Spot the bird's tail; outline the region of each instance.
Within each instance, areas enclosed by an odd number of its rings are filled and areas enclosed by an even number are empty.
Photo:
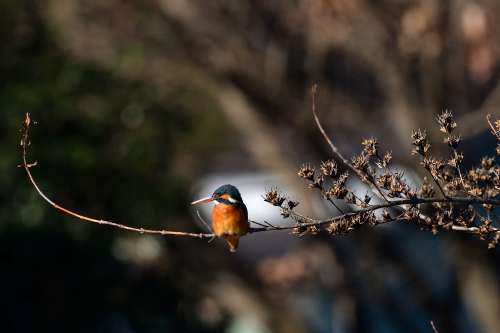
[[[240,235],[227,235],[223,237],[226,241],[228,243],[230,252],[236,252],[237,247],[238,247]]]

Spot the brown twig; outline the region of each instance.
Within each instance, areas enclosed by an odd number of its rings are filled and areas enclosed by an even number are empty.
[[[370,180],[370,176],[362,171],[355,168],[349,160],[345,158],[339,150],[333,143],[330,137],[326,133],[321,123],[317,114],[316,106],[316,102],[318,91],[318,85],[314,83],[311,89],[312,102],[311,108],[316,125],[319,130],[335,156],[342,161],[343,164],[354,172],[363,182],[369,186],[374,193],[376,193],[387,202],[390,202],[385,195],[375,182]]]
[[[27,163],[27,150],[31,143],[29,133],[32,122],[28,112],[26,113],[24,122],[23,123],[21,144],[22,150],[22,166],[26,172],[30,182],[40,196],[48,203],[56,209],[66,214],[74,217],[80,220],[93,223],[110,226],[121,229],[144,234],[170,235],[175,236],[188,237],[204,239],[209,239],[215,236],[213,233],[193,233],[160,229],[160,230],[141,228],[132,227],[117,223],[101,219],[92,218],[75,212],[60,205],[51,200],[40,188],[34,178],[30,170],[30,168],[36,165],[36,163]]]

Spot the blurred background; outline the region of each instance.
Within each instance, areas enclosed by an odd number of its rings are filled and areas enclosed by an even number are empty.
[[[89,215],[130,225],[188,231],[203,231],[188,202],[211,193],[218,185],[229,183],[239,186],[252,218],[281,223],[280,215],[260,197],[270,186],[280,186],[292,197],[301,201],[300,212],[320,217],[334,213],[296,177],[296,171],[304,161],[316,164],[332,156],[311,120],[309,87],[316,81],[320,85],[319,110],[324,126],[346,157],[358,153],[360,140],[372,136],[379,138],[383,150],[392,150],[395,162],[418,182],[422,175],[409,151],[410,129],[427,127],[436,156],[448,156],[435,122],[435,115],[447,107],[456,114],[466,165],[473,165],[485,154],[492,155],[496,144],[486,127],[485,114],[497,116],[500,102],[500,3],[496,0],[299,0],[295,1],[71,0],[1,0],[0,5],[0,259],[0,330],[4,332],[263,332],[432,332],[431,319],[440,332],[500,332],[500,249],[487,251],[487,244],[471,236],[440,233],[437,237],[412,225],[391,225],[360,230],[343,237],[307,236],[299,238],[286,232],[271,232],[246,236],[234,256],[222,242],[140,235],[77,221],[54,210],[37,196],[20,167],[19,131],[25,111],[39,123],[34,129],[31,159],[40,162],[32,171],[47,194],[63,205]]]

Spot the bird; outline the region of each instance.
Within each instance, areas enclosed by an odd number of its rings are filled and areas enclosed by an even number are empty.
[[[229,246],[230,252],[236,252],[239,242],[240,237],[248,233],[249,229],[248,213],[247,208],[243,201],[239,190],[233,185],[228,184],[218,187],[211,196],[207,197],[191,202],[191,205],[214,202],[215,204],[212,210],[212,228],[215,235],[225,240]]]

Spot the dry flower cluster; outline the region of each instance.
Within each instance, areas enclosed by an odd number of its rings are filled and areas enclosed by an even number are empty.
[[[301,167],[297,174],[307,182],[310,188],[319,191],[323,198],[336,208],[340,215],[321,220],[302,215],[295,211],[299,203],[290,199],[275,188],[265,192],[264,201],[280,208],[282,217],[293,220],[288,226],[275,226],[265,221],[263,223],[252,221],[261,227],[251,229],[250,233],[277,230],[291,230],[295,235],[314,234],[326,232],[332,235],[344,234],[357,229],[362,226],[373,226],[394,221],[404,221],[414,223],[436,234],[440,231],[452,231],[476,234],[482,239],[487,241],[489,249],[496,247],[500,240],[500,230],[495,212],[500,203],[500,168],[496,161],[500,155],[500,120],[491,120],[488,115],[487,121],[497,141],[496,157],[483,157],[479,166],[466,171],[462,166],[463,155],[457,150],[460,143],[460,136],[453,133],[457,125],[450,111],[445,111],[436,118],[444,137],[444,142],[450,147],[451,155],[446,161],[432,156],[430,152],[431,145],[428,140],[425,130],[418,129],[411,133],[413,149],[411,153],[419,158],[420,164],[428,175],[419,188],[412,188],[405,179],[402,172],[396,172],[391,169],[392,152],[381,152],[376,138],[363,139],[361,153],[348,160],[343,156],[323,129],[316,112],[317,85],[312,88],[312,112],[317,126],[332,151],[334,158],[321,162],[319,170],[308,164]],[[37,184],[30,171],[37,163],[27,163],[27,153],[30,142],[29,132],[33,121],[27,113],[21,131],[22,164],[32,185],[41,197],[56,209],[83,221],[101,224],[140,233],[192,237],[204,239],[215,237],[212,233],[193,233],[177,231],[136,228],[109,221],[88,217],[58,205],[46,196]],[[348,187],[347,182],[351,175],[355,175],[372,190],[372,197],[368,194],[361,198]],[[357,210],[344,212],[337,203],[340,199]],[[375,195],[379,200],[372,200]],[[380,204],[372,203],[381,200]]]
[[[456,123],[451,112],[447,110],[437,117],[437,122],[451,151],[450,158],[444,160],[433,157],[430,152],[431,145],[424,130],[418,129],[411,134],[413,149],[411,153],[419,157],[420,163],[428,175],[419,188],[412,188],[405,179],[402,172],[393,171],[390,167],[392,157],[391,152],[381,153],[377,139],[371,138],[363,140],[361,153],[348,160],[344,157],[326,134],[318,118],[315,105],[317,89],[314,85],[312,92],[312,110],[317,125],[331,149],[335,158],[321,162],[319,171],[308,164],[301,167],[297,174],[307,182],[309,187],[320,191],[321,195],[340,211],[341,215],[322,220],[306,217],[295,212],[294,208],[299,203],[288,200],[286,196],[275,189],[268,191],[264,197],[265,201],[280,208],[282,216],[293,220],[295,234],[302,235],[307,233],[316,234],[322,230],[334,235],[346,233],[365,225],[372,226],[393,221],[404,221],[414,223],[436,234],[440,231],[454,231],[476,234],[482,239],[488,241],[488,248],[495,248],[500,240],[500,229],[495,225],[498,221],[494,211],[500,203],[500,168],[496,160],[500,154],[500,120],[492,121],[489,115],[487,120],[493,134],[497,140],[496,157],[483,157],[479,166],[468,170],[463,170],[461,164],[464,157],[457,149],[460,143],[460,136],[455,134]],[[371,204],[373,198],[369,194],[360,199],[347,185],[350,171],[371,188],[373,195],[383,202],[382,204]],[[335,200],[341,200],[357,209],[347,213],[341,211]],[[346,171],[342,171],[336,160],[341,161]],[[380,210],[381,214],[374,214]]]

